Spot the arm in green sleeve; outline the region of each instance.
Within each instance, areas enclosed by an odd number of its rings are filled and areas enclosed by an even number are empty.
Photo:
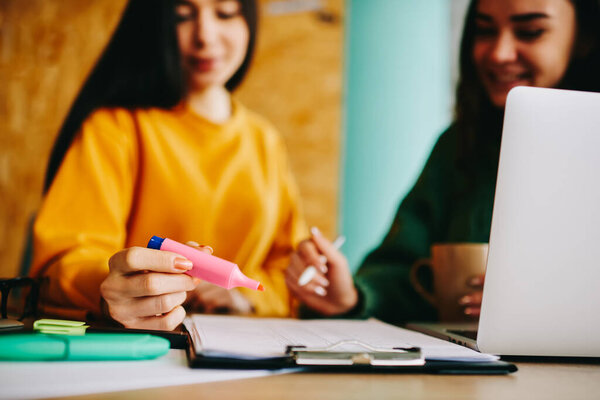
[[[414,290],[409,277],[411,267],[416,260],[429,256],[431,244],[443,240],[448,210],[451,204],[452,168],[451,160],[454,144],[450,129],[440,138],[415,185],[400,205],[391,227],[381,245],[368,255],[360,267],[355,277],[355,284],[360,293],[361,300],[354,310],[353,317],[375,317],[391,323],[401,324],[410,321],[431,321],[437,319],[437,313],[434,307],[427,302]]]

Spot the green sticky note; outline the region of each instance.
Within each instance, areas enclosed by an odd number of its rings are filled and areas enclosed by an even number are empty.
[[[69,328],[45,328],[37,329],[36,332],[47,334],[51,334],[74,335],[84,335],[87,328],[87,326],[83,326],[85,327]]]
[[[86,322],[78,321],[63,320],[51,319],[41,319],[34,322],[33,326],[33,330],[41,333],[52,334],[75,335],[83,335],[89,326],[84,323]]]
[[[79,321],[66,320],[50,319],[41,319],[34,322],[34,328],[35,330],[36,326],[43,325],[55,326],[70,327],[74,327],[81,326],[85,325],[85,322]]]

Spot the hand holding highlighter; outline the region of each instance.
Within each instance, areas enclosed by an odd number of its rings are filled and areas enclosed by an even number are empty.
[[[173,252],[185,257],[192,262],[193,268],[185,273],[191,276],[199,278],[203,280],[227,289],[231,289],[235,287],[245,287],[250,289],[264,291],[264,287],[258,282],[244,275],[236,264],[206,253],[192,247],[167,238],[162,238],[154,235],[150,240],[147,247],[153,249]]]

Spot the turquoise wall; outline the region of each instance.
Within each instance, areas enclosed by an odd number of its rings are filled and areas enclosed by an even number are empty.
[[[342,250],[348,257],[351,268],[355,270],[368,251],[378,245],[387,231],[400,201],[414,183],[436,139],[451,120],[451,102],[452,98],[451,77],[450,2],[446,0],[347,0],[345,95],[345,137],[340,210],[340,231],[348,238]]]

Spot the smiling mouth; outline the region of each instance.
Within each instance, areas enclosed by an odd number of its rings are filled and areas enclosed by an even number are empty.
[[[490,72],[488,76],[491,82],[496,85],[503,86],[509,86],[514,85],[520,83],[527,82],[532,76],[528,73],[496,73]]]
[[[207,72],[211,71],[215,69],[218,63],[218,58],[191,58],[189,62],[193,70],[200,72]]]

